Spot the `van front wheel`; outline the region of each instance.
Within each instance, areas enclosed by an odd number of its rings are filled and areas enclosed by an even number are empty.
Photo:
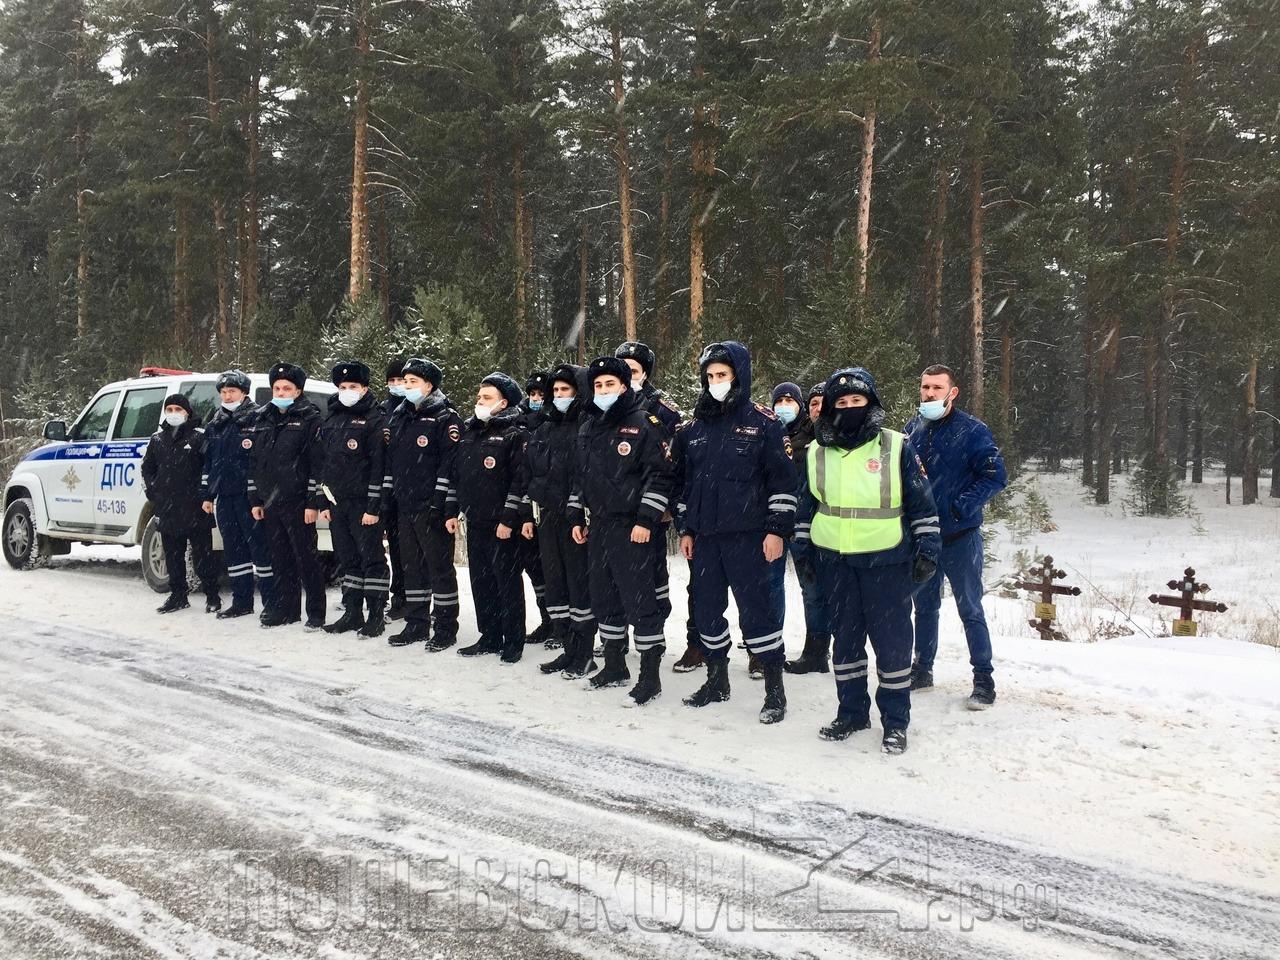
[[[16,498],[5,511],[0,541],[6,562],[14,569],[29,570],[45,565],[51,555],[49,549],[41,549],[44,538],[36,533],[34,522],[34,505],[30,498]]]

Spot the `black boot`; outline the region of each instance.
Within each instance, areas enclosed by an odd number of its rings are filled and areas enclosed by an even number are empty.
[[[826,673],[830,672],[829,661],[829,647],[831,638],[829,634],[807,634],[801,657],[795,660],[786,662],[784,668],[787,673],[797,674],[816,673]]]
[[[482,637],[475,643],[458,649],[458,655],[466,657],[471,657],[499,653],[502,649],[501,643],[496,644],[489,643]]]
[[[889,729],[884,732],[882,743],[882,751],[887,754],[894,755],[899,755],[905,752],[907,748],[907,734],[905,729]]]
[[[457,641],[456,633],[451,635],[442,635],[439,631],[438,626],[434,626],[432,635],[426,644],[426,652],[439,652],[449,648],[455,645]]]
[[[847,739],[852,733],[871,728],[869,720],[856,720],[850,717],[838,715],[832,722],[819,730],[819,735],[822,739],[836,741]]]
[[[406,603],[403,596],[394,596],[390,605],[386,611],[385,618],[388,621],[392,621],[404,619]]]
[[[707,660],[707,678],[703,685],[690,696],[683,699],[685,706],[702,707],[715,702],[721,702],[730,700],[730,688],[727,657]]]
[[[971,694],[966,701],[966,706],[971,710],[986,710],[994,704],[996,697],[995,687],[992,674],[974,672],[973,689]]]
[[[221,610],[222,606],[221,598],[217,592],[207,592],[206,596],[205,613],[216,613]]]
[[[388,638],[388,644],[395,647],[405,646],[427,640],[428,630],[426,623],[416,620],[414,621],[406,621],[404,629]]]
[[[287,614],[278,610],[265,610],[260,617],[260,623],[263,628],[271,628],[290,624],[300,622],[301,618],[300,614]]]
[[[626,651],[625,641],[615,640],[605,643],[603,668],[592,676],[589,681],[592,688],[597,689],[622,685],[631,678],[626,663],[625,655]]]
[[[384,633],[386,624],[385,613],[385,599],[378,598],[367,600],[368,612],[363,625],[358,632],[358,637],[369,638],[375,638],[380,636]]]
[[[524,646],[524,641],[522,637],[515,641],[504,645],[501,649],[500,659],[503,664],[511,664],[519,662],[522,658]]]
[[[344,613],[337,621],[324,627],[325,632],[331,634],[339,634],[357,630],[364,625],[364,619],[362,611],[362,598],[359,593],[349,592],[343,596]]]
[[[234,602],[230,607],[219,611],[215,617],[220,620],[236,618],[252,614],[254,612],[252,604],[242,606]]]
[[[911,685],[910,690],[915,691],[931,688],[935,685],[931,668],[925,668],[917,661],[912,664],[911,681]]]
[[[571,658],[561,675],[567,679],[577,679],[586,676],[597,668],[597,664],[593,657],[594,636],[571,633],[569,638],[566,642],[567,647],[571,652]]]
[[[552,635],[552,626],[551,621],[544,615],[544,616],[539,626],[529,633],[525,638],[525,643],[543,643],[549,639]]]
[[[568,634],[563,640],[555,639],[555,647],[560,648],[560,653],[553,659],[539,665],[539,670],[544,674],[550,674],[564,670],[570,665],[573,659],[573,647],[575,640],[573,634]],[[548,649],[553,649],[553,640],[548,640],[546,645]]]
[[[174,592],[170,594],[166,600],[161,606],[156,609],[158,613],[165,614],[188,608],[190,606],[187,594]]]
[[[665,651],[665,646],[660,645],[646,650],[640,656],[640,672],[637,684],[629,691],[629,695],[634,701],[637,706],[646,704],[659,696],[661,692],[660,671],[660,664],[662,656]]]
[[[763,680],[765,677],[765,670],[763,665],[753,653],[749,653],[748,658],[748,674],[750,679],[755,680]]]
[[[780,721],[785,717],[787,704],[783,680],[783,667],[781,663],[774,662],[763,666],[765,688],[766,692],[763,706],[759,715],[760,722],[766,724],[772,724]]]

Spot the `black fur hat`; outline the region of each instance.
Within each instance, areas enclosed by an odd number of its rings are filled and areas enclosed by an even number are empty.
[[[541,391],[545,396],[548,392],[550,387],[550,375],[548,371],[541,370],[537,370],[530,373],[525,383],[525,392],[529,393],[535,390]]]
[[[269,382],[272,386],[278,380],[286,380],[292,383],[300,389],[304,389],[307,375],[305,370],[299,366],[285,362],[279,362],[271,368],[268,375]]]
[[[523,398],[523,394],[517,382],[511,377],[503,372],[495,371],[482,379],[481,384],[495,387],[507,402],[509,409],[517,406]]]
[[[333,367],[331,373],[331,380],[336,385],[346,382],[355,382],[365,387],[369,385],[371,371],[367,365],[359,361],[341,361]]]
[[[219,391],[225,388],[237,388],[247,395],[251,390],[251,382],[249,376],[238,369],[231,369],[220,374],[215,384],[215,389]]]
[[[615,357],[623,359],[634,359],[640,364],[647,380],[651,377],[656,361],[656,355],[652,348],[642,342],[632,341],[627,341],[618,346],[615,352]]]
[[[402,378],[405,361],[402,357],[390,361],[387,365],[385,372],[385,379],[387,380]]]
[[[625,360],[614,356],[606,356],[597,358],[590,363],[588,370],[592,384],[597,377],[604,375],[614,375],[630,390],[631,371]]]
[[[443,373],[440,367],[430,360],[416,357],[408,359],[403,362],[401,376],[412,375],[432,384],[433,388],[439,389],[443,378]]]

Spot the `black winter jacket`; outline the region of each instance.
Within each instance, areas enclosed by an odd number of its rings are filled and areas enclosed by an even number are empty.
[[[252,439],[253,467],[249,484],[250,505],[268,509],[300,509],[314,506],[318,487],[318,476],[323,458],[318,439],[321,416],[320,408],[301,395],[288,409],[282,411],[273,404],[268,403],[259,408]]]
[[[434,510],[444,515],[457,447],[461,437],[461,420],[448,397],[439,391],[434,391],[417,406],[403,399],[395,408],[388,425],[388,462],[397,509],[413,514]]]
[[[204,451],[206,440],[199,417],[194,416],[177,428],[165,425],[152,436],[145,452],[141,469],[145,492],[163,533],[178,534],[213,525],[212,517],[202,511],[203,491],[202,480]]]
[[[328,417],[320,424],[318,441],[323,461],[317,475],[320,483],[338,501],[367,500],[365,512],[377,516],[381,511],[384,484],[388,479],[385,452],[386,448],[385,417],[373,394],[367,391],[352,407],[343,407],[336,394],[328,398]],[[321,488],[316,495],[314,506],[318,509],[329,509],[332,505]]]
[[[526,475],[522,462],[529,433],[520,426],[521,410],[508,407],[485,422],[473,416],[465,421],[456,453],[449,494],[457,499],[446,505],[446,516],[454,516],[460,511],[472,523],[518,527],[524,516],[523,500]]]

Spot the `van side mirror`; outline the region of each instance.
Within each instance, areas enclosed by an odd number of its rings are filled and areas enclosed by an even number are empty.
[[[59,420],[53,420],[45,423],[43,430],[43,438],[52,441],[63,441],[67,440],[67,426],[65,421]]]

